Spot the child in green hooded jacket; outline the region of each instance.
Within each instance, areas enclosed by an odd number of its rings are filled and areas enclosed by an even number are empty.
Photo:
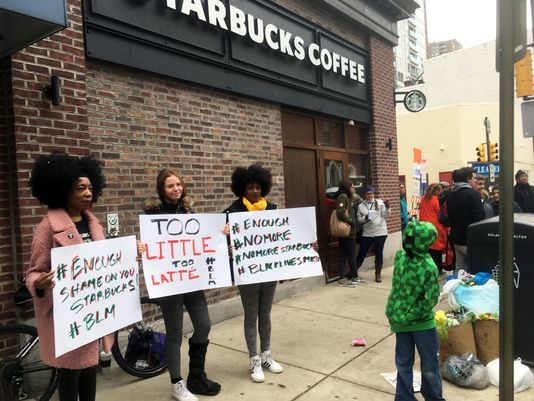
[[[437,237],[437,231],[431,223],[414,220],[407,225],[403,233],[403,249],[399,250],[395,255],[392,289],[387,303],[386,312],[392,331],[396,333],[396,350],[395,359],[397,370],[397,380],[395,401],[416,401],[413,386],[413,367],[416,347],[420,357],[422,378],[421,393],[426,401],[443,401],[442,392],[442,383],[440,374],[438,352],[438,340],[434,318],[434,306],[438,303],[439,293],[438,270],[428,250]]]

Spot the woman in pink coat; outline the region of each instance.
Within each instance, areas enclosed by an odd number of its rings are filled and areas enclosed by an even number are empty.
[[[31,249],[30,267],[27,273],[27,286],[34,298],[35,317],[40,341],[40,350],[42,359],[46,364],[59,368],[58,391],[60,401],[77,401],[79,396],[79,401],[94,401],[96,393],[96,368],[98,363],[99,341],[95,341],[55,358],[53,308],[52,289],[54,285],[54,273],[51,269],[51,248],[71,245],[105,239],[100,221],[88,210],[101,194],[106,182],[98,160],[92,157],[75,157],[60,153],[40,157],[35,163],[30,181],[32,193],[40,202],[48,207],[48,212],[36,229]],[[109,352],[113,342],[113,333],[103,339],[104,351]]]

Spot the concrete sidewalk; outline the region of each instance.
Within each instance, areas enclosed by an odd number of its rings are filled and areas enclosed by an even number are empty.
[[[220,394],[214,397],[198,397],[202,400],[226,401],[271,400],[281,401],[298,400],[320,401],[329,400],[348,400],[377,401],[394,399],[394,388],[381,377],[379,373],[395,371],[394,359],[395,337],[390,331],[384,312],[386,301],[391,285],[392,268],[383,270],[383,282],[379,284],[373,282],[374,272],[368,271],[361,275],[370,282],[351,288],[341,288],[334,283],[275,303],[272,313],[272,335],[271,346],[273,355],[284,367],[284,372],[278,375],[265,371],[266,379],[264,383],[252,383],[248,371],[248,356],[243,334],[243,318],[239,316],[213,325],[207,357],[207,371],[209,377],[221,383],[222,387]],[[113,361],[112,366],[106,374],[99,375],[97,401],[125,400],[132,401],[170,400],[170,381],[167,373],[155,378],[145,380],[137,379],[123,372]],[[498,389],[490,385],[487,389],[481,391],[464,389],[444,381],[444,396],[448,401],[455,400],[483,401],[498,400]],[[182,348],[182,374],[186,378],[188,366],[186,340]],[[515,400],[534,400],[534,387],[526,391],[515,395]],[[364,337],[367,343],[366,347],[352,347],[351,340],[355,337]],[[418,394],[418,400],[424,399]]]

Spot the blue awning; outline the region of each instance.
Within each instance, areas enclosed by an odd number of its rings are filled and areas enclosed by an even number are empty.
[[[67,27],[67,19],[66,4],[65,0],[0,0],[0,58],[7,56],[32,44],[58,31]]]

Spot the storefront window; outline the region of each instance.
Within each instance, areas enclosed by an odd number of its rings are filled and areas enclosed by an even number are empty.
[[[317,134],[318,145],[323,146],[339,147],[340,148],[344,147],[343,134],[343,127],[341,123],[337,122],[321,120],[317,120],[317,126],[318,136]]]
[[[325,166],[325,190],[327,198],[334,198],[336,193],[338,189],[339,184],[343,178],[343,165],[342,161],[338,160],[324,160]]]
[[[365,187],[368,185],[367,176],[368,178],[368,157],[363,155],[353,154],[348,154],[348,178],[356,188],[356,192],[361,196],[363,196]]]

